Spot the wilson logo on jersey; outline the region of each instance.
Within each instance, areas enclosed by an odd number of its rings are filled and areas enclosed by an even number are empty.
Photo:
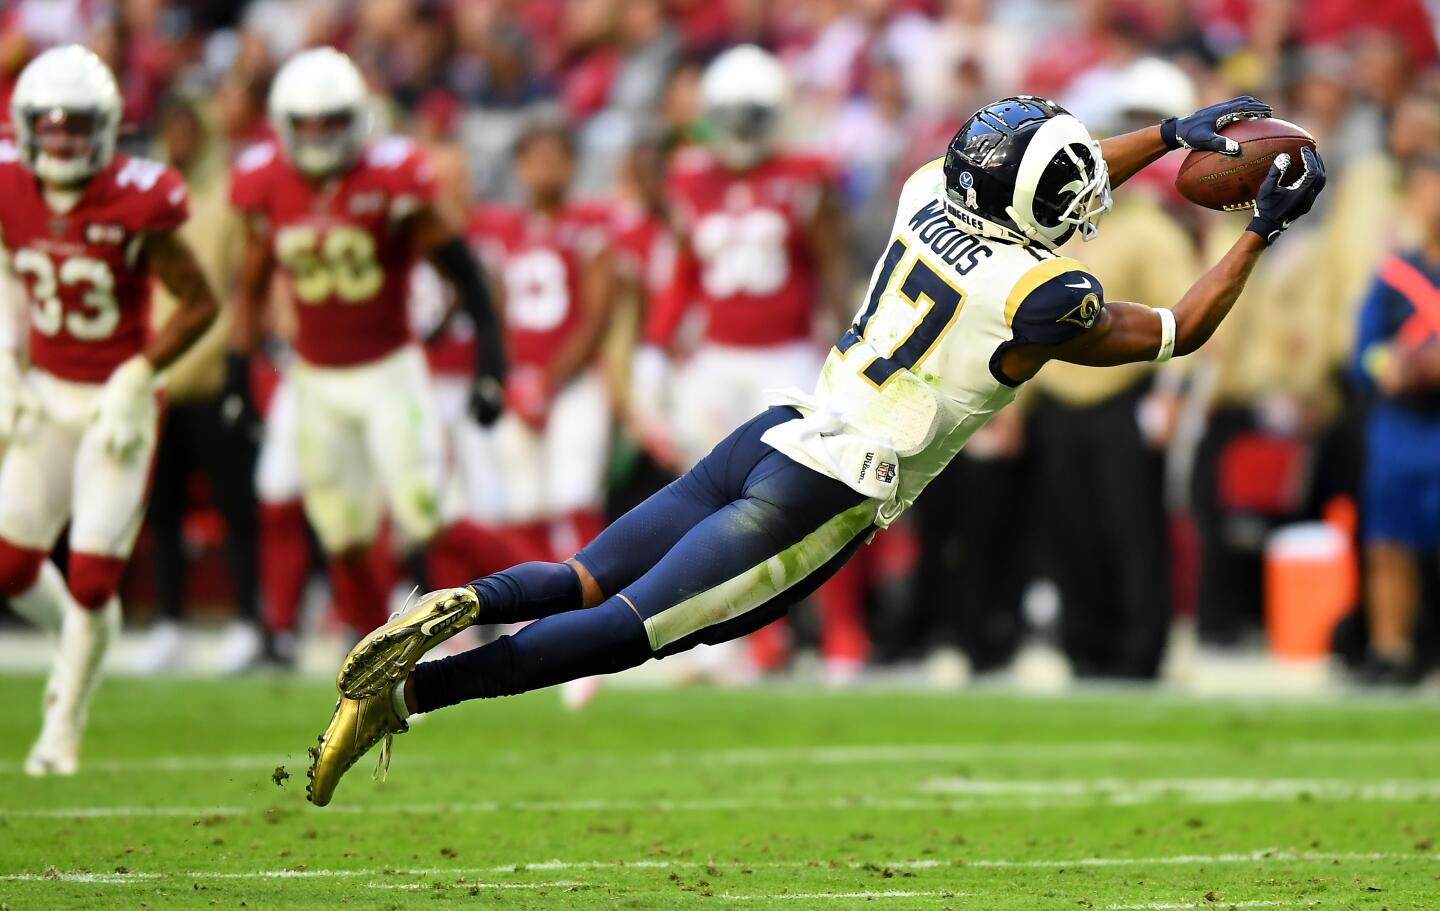
[[[1090,293],[1085,296],[1078,305],[1066,314],[1058,319],[1057,322],[1074,324],[1088,330],[1093,327],[1098,317],[1100,310],[1099,300],[1096,294]]]

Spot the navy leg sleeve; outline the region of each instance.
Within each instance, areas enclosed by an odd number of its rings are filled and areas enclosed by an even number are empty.
[[[528,562],[469,583],[480,599],[482,606],[478,622],[486,624],[505,624],[526,621],[583,607],[582,591],[579,578],[572,566],[562,563]]]
[[[425,712],[467,700],[513,695],[586,676],[613,673],[643,663],[651,654],[643,623],[623,600],[613,597],[597,607],[558,614],[534,622],[512,636],[505,636],[471,651],[417,665],[412,676],[417,710]]]

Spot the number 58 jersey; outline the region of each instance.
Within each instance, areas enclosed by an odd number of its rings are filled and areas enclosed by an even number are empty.
[[[51,210],[35,177],[20,163],[15,145],[0,141],[0,241],[7,252],[10,269],[25,285],[30,309],[29,357],[33,366],[65,381],[103,383],[116,366],[141,351],[146,341],[151,278],[141,247],[145,234],[175,231],[188,217],[188,191],[177,172],[157,162],[116,154],[107,166],[87,182],[74,206],[64,213]]]
[[[780,402],[798,407],[804,418],[773,427],[763,439],[791,458],[882,501],[876,522],[884,527],[903,511],[988,419],[1013,400],[1018,387],[999,368],[1004,350],[1019,343],[1059,344],[1094,327],[1104,302],[1101,286],[1081,263],[1039,248],[999,242],[960,230],[945,213],[942,159],[921,167],[903,186],[889,244],[875,268],[865,299],[851,327],[829,353],[813,394],[785,393]]]
[[[350,169],[319,185],[308,180],[285,159],[273,141],[250,147],[236,159],[231,190],[232,205],[252,218],[266,234],[276,260],[291,286],[297,314],[296,352],[305,362],[318,366],[337,367],[373,362],[411,341],[406,304],[409,277],[417,255],[403,224],[410,215],[434,202],[434,174],[420,150],[405,138],[389,137],[370,144]]]

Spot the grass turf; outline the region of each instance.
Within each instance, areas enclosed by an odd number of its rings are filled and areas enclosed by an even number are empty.
[[[586,714],[566,715],[554,693],[463,706],[427,719],[398,741],[389,782],[376,786],[363,759],[323,811],[304,804],[304,751],[328,719],[334,692],[320,683],[277,680],[106,682],[94,709],[83,774],[73,779],[30,781],[19,770],[36,725],[39,680],[9,677],[3,683],[10,708],[0,719],[0,906],[10,909],[171,908],[556,908],[929,909],[1222,908],[1419,909],[1440,907],[1440,745],[1436,706],[1419,701],[1243,704],[1184,700],[1155,694],[1088,695],[1052,700],[983,693],[952,695],[879,690],[839,693],[792,689],[643,691],[607,689]],[[292,777],[276,785],[277,765]]]

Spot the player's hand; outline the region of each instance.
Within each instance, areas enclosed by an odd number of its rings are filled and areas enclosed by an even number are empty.
[[[143,355],[136,355],[116,368],[101,390],[95,417],[94,430],[106,455],[121,461],[129,461],[154,431],[157,418],[157,379],[155,369]]]
[[[509,371],[504,390],[504,407],[537,431],[543,429],[548,415],[551,393],[543,371],[531,366],[514,367]]]
[[[1267,176],[1259,189],[1254,205],[1254,216],[1247,229],[1258,234],[1270,245],[1295,220],[1308,213],[1325,185],[1326,175],[1323,161],[1317,153],[1306,147],[1301,152],[1303,171],[1290,185],[1281,184],[1282,176],[1291,163],[1291,156],[1285,153],[1277,155]]]
[[[482,427],[488,427],[494,424],[504,411],[505,393],[504,386],[498,378],[490,375],[479,375],[472,382],[468,402],[468,409],[473,419]]]
[[[25,439],[34,429],[41,411],[39,400],[26,384],[15,355],[4,351],[0,356],[0,442],[12,443]]]
[[[1228,155],[1237,155],[1240,151],[1239,143],[1218,134],[1224,127],[1239,120],[1264,118],[1272,115],[1272,108],[1267,104],[1247,95],[1206,107],[1182,118],[1169,118],[1161,123],[1161,134],[1166,146],[1171,149],[1182,148],[1217,152]]]
[[[227,429],[238,434],[251,441],[258,443],[263,433],[263,420],[254,403],[251,388],[251,370],[249,357],[233,351],[227,354],[225,378],[220,401],[221,419]]]

